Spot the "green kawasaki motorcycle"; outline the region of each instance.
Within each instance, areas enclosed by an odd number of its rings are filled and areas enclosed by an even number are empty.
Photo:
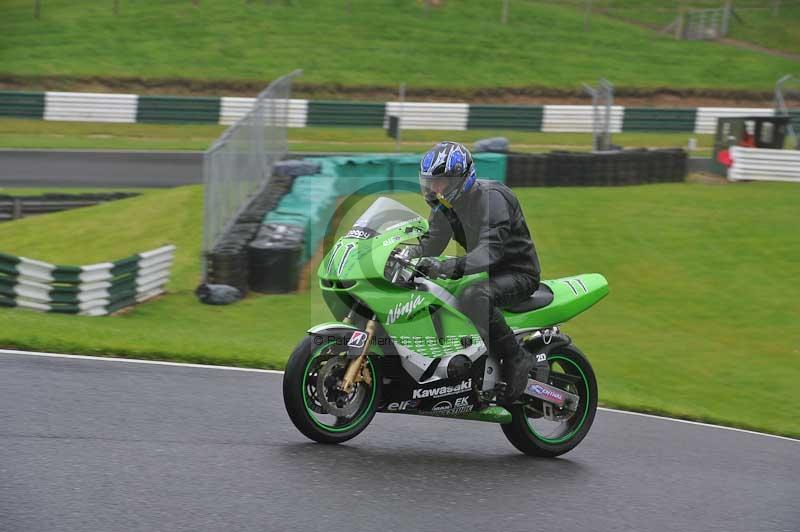
[[[428,230],[427,220],[396,201],[382,196],[357,220],[352,229],[331,248],[317,271],[324,299],[337,321],[312,327],[290,356],[283,380],[284,403],[291,420],[304,435],[317,442],[338,443],[351,439],[365,429],[377,412],[447,417],[499,423],[510,442],[525,454],[552,457],[568,452],[580,443],[592,426],[597,404],[597,384],[589,361],[557,327],[596,303],[608,293],[607,281],[601,274],[585,274],[544,282],[526,302],[504,310],[507,322],[537,360],[522,398],[512,405],[500,406],[496,398],[503,385],[498,358],[486,349],[474,325],[458,310],[457,296],[469,283],[486,276],[480,273],[457,280],[435,280],[419,275],[406,249]]]

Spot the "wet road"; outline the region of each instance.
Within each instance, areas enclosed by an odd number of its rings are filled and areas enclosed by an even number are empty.
[[[381,414],[364,433],[345,445],[325,446],[308,442],[291,424],[283,408],[279,374],[104,361],[0,354],[0,529],[4,532],[43,531],[148,531],[425,530],[682,531],[797,531],[800,527],[800,442],[608,411],[599,412],[591,433],[577,449],[556,460],[523,457],[506,441],[498,426],[484,423]]]

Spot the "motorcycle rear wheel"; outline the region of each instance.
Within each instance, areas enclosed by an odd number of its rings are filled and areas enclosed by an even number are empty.
[[[512,423],[500,426],[508,440],[519,450],[528,455],[542,457],[555,457],[574,449],[587,435],[595,417],[597,405],[597,385],[595,376],[591,366],[583,353],[576,347],[570,344],[548,355],[551,375],[548,383],[581,397],[577,411],[568,416],[563,413],[565,419],[549,420],[532,405],[516,405],[510,408],[512,415]],[[566,374],[570,381],[559,380],[559,374]]]
[[[285,408],[293,424],[309,439],[322,443],[335,444],[344,442],[356,436],[368,426],[375,414],[380,395],[380,381],[377,363],[368,357],[366,365],[371,377],[371,386],[362,381],[356,384],[354,390],[343,402],[346,408],[354,410],[352,414],[345,416],[337,416],[328,413],[324,404],[319,398],[318,393],[334,394],[335,377],[325,380],[331,384],[324,390],[318,390],[318,375],[328,361],[346,351],[346,338],[342,337],[335,341],[319,336],[309,335],[301,341],[290,356],[284,375],[283,384],[283,393]],[[358,404],[349,404],[354,400]],[[346,365],[342,360],[342,366]]]

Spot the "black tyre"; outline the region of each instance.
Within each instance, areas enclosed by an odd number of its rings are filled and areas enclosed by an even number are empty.
[[[379,400],[381,383],[376,356],[370,355],[366,363],[371,379],[371,384],[362,381],[356,384],[352,394],[345,395],[335,389],[346,367],[346,361],[342,355],[346,352],[346,335],[334,341],[327,337],[323,343],[323,337],[310,335],[303,339],[294,350],[288,362],[283,381],[283,392],[285,408],[294,425],[307,437],[317,442],[334,444],[346,441],[354,437],[366,428],[374,417]],[[330,413],[326,406],[338,401],[337,408],[341,407],[342,411],[335,414]],[[323,389],[319,389],[320,372],[323,372]],[[326,394],[322,400],[320,394]]]
[[[534,401],[529,405],[518,405],[511,408],[512,422],[501,427],[510,442],[519,450],[527,455],[543,457],[554,457],[568,452],[577,446],[587,434],[593,422],[597,406],[597,385],[594,373],[587,359],[579,349],[572,345],[568,345],[547,356],[551,374],[548,384],[580,396],[579,408],[573,413],[557,411],[551,420],[543,414],[541,401]]]

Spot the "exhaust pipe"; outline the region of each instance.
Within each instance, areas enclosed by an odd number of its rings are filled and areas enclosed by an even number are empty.
[[[525,394],[555,405],[561,408],[563,407],[572,412],[576,412],[581,398],[576,395],[533,379],[528,379],[528,383],[524,392]]]

